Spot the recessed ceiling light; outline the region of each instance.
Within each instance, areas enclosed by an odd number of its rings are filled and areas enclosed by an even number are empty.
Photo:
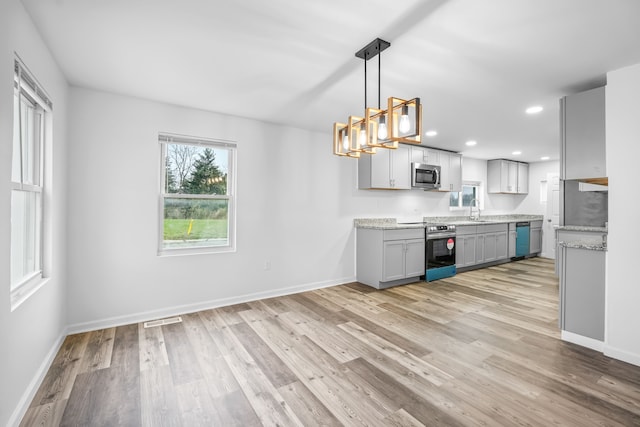
[[[474,140],[470,140],[465,143],[468,146],[475,146],[477,143],[478,142]]]
[[[526,109],[526,111],[527,114],[536,114],[541,112],[542,110],[543,112],[543,107],[541,106],[532,106]]]
[[[435,130],[430,130],[426,132],[425,135],[429,137],[433,137],[437,135],[439,133]]]
[[[551,158],[548,156],[545,156],[541,157],[541,160],[548,160]]]
[[[520,151],[514,151],[513,150],[512,155],[520,155],[523,153]]]

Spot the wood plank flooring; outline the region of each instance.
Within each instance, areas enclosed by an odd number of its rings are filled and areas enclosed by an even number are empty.
[[[356,283],[183,315],[183,322],[146,329],[137,324],[74,335],[67,337],[22,422],[21,426],[340,426],[627,426],[640,425],[640,368],[558,339],[558,284],[551,259],[533,258],[460,274],[452,278],[397,287],[381,291]]]

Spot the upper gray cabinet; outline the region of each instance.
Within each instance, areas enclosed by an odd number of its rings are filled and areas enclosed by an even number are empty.
[[[564,97],[560,100],[561,122],[561,179],[589,179],[606,177],[605,124],[605,86]]]
[[[529,184],[529,165],[526,163],[502,159],[497,159],[487,161],[487,175],[488,193],[528,194]]]
[[[368,155],[364,154],[358,160],[358,185],[360,189],[411,189],[410,151],[408,146],[401,145],[396,149],[378,149],[376,154]]]

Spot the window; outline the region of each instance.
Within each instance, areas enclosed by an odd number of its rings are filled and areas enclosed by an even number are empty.
[[[472,206],[481,206],[481,199],[480,182],[464,182],[462,186],[462,192],[450,192],[450,208],[465,208],[470,206],[472,200],[476,199]]]
[[[162,185],[160,207],[161,214],[159,240],[159,254],[165,254],[216,252],[226,252],[235,250],[235,157],[236,147],[234,143],[165,134],[161,134],[159,138],[162,156],[161,171],[161,181]]]
[[[43,281],[43,203],[45,190],[43,173],[44,167],[46,123],[50,118],[52,105],[48,97],[36,80],[22,63],[16,58],[14,70],[14,108],[11,181],[11,219],[10,286],[12,305],[17,306]]]

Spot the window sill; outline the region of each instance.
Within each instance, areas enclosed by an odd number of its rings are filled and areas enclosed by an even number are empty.
[[[159,257],[181,256],[190,255],[201,255],[210,254],[227,253],[231,253],[236,252],[236,248],[231,246],[226,246],[222,247],[201,247],[185,248],[181,248],[159,249],[158,254]]]
[[[11,304],[11,312],[15,311],[18,307],[34,294],[49,281],[49,278],[44,278],[39,274],[31,278],[12,291],[10,296]]]

